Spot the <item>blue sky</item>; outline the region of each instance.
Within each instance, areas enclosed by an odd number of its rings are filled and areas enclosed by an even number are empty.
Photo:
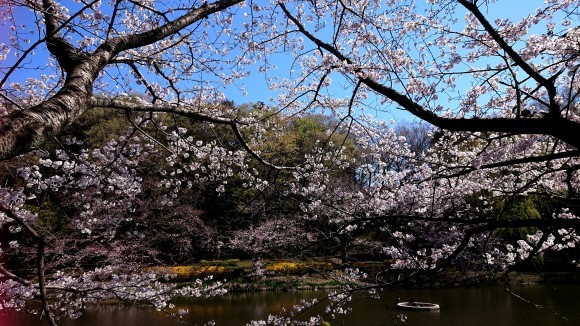
[[[545,1],[542,0],[500,0],[496,3],[491,5],[491,10],[485,13],[491,22],[499,18],[507,18],[513,20],[518,20],[532,14],[535,9],[541,7]],[[267,85],[263,74],[255,73],[245,80],[245,91],[248,93],[244,96],[241,91],[235,87],[228,87],[226,93],[228,97],[238,103],[262,101],[267,102],[266,99],[272,95],[267,92]],[[387,120],[393,119],[397,121],[412,121],[416,118],[404,110],[392,108],[387,113],[383,112],[377,112],[380,118]],[[269,58],[280,68],[278,70],[282,73],[287,72],[290,60],[286,55],[278,57]],[[333,86],[332,91],[337,98],[349,97],[352,89],[342,89]],[[458,10],[458,15],[459,21],[457,30],[462,30],[464,12]],[[540,33],[544,31],[533,30],[532,33],[536,32]],[[377,101],[377,98],[371,98],[370,101]],[[425,3],[421,0],[417,0],[417,3]],[[334,80],[337,80],[336,75],[334,75]],[[463,85],[466,88],[470,85]],[[271,75],[276,72],[270,72]]]
[[[237,104],[262,101],[268,104],[268,99],[273,94],[269,91],[264,73],[255,72],[249,77],[244,79],[243,90],[236,84],[227,87],[224,91],[228,99],[232,100]],[[497,18],[508,18],[517,20],[527,15],[536,8],[543,4],[543,0],[501,0],[491,6],[493,10],[487,13],[491,21]],[[38,69],[42,67],[43,63],[41,61],[46,58],[47,52],[43,43],[38,48],[34,50],[35,54],[34,59],[39,62],[29,62],[31,70],[20,70],[12,76],[11,80],[16,81],[23,81],[25,78],[37,76]],[[19,24],[28,26],[24,30],[34,30],[33,16],[30,13],[23,10],[14,12],[14,16],[20,21]],[[269,60],[278,66],[278,70],[281,74],[286,72],[292,59],[286,55],[269,56]],[[390,113],[381,113],[383,119],[408,120],[414,120],[410,114],[395,109],[390,111]],[[350,96],[351,90],[345,90],[338,87],[332,87],[333,95],[342,98]],[[0,42],[8,43],[7,34],[4,30],[7,26],[1,26],[2,30],[0,33]],[[6,70],[7,64],[15,62],[16,58],[11,55],[9,61],[2,63],[2,77]],[[30,37],[33,42],[39,38],[38,33],[33,31]],[[269,74],[275,74],[277,71],[270,71]],[[237,14],[242,14],[241,9]],[[423,1],[417,0],[418,4]],[[66,5],[68,1],[62,3]],[[377,99],[369,99],[373,101]],[[462,17],[459,17],[461,22]]]

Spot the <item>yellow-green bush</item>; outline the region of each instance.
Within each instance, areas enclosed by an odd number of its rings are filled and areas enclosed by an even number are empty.
[[[266,269],[271,272],[278,274],[295,274],[307,272],[308,268],[305,264],[301,263],[293,262],[287,262],[283,261],[281,262],[273,262],[266,266]]]
[[[213,275],[214,276],[220,276],[226,273],[226,268],[223,266],[207,265],[209,266],[177,266],[155,267],[150,270],[159,275],[173,275],[173,279],[181,281],[197,279],[202,278]]]

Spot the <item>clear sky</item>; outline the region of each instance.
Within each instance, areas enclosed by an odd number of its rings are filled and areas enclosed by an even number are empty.
[[[533,13],[535,9],[543,6],[545,0],[499,0],[491,6],[491,10],[485,13],[491,22],[499,18],[508,18],[516,21]],[[249,78],[245,79],[245,96],[240,89],[235,86],[228,87],[226,91],[227,96],[238,104],[246,102],[253,102],[262,101],[268,103],[267,99],[272,95],[268,93],[268,89],[264,74],[257,73],[253,73]],[[416,118],[407,112],[397,109],[391,109],[389,113],[381,112],[377,112],[381,119],[389,120],[393,119],[397,121],[412,121]],[[287,73],[290,60],[287,55],[270,58],[279,68],[280,73]],[[352,90],[345,90],[335,86],[332,90],[337,97],[349,97]],[[463,30],[463,18],[464,12],[458,10],[459,21],[458,26],[458,30]],[[418,7],[422,9],[426,0],[417,0]],[[376,98],[371,98],[370,101],[376,101]],[[275,71],[268,74],[275,74]]]
[[[260,101],[269,104],[269,99],[273,94],[269,91],[264,73],[254,72],[244,80],[243,86],[238,83],[227,87],[224,91],[228,99],[232,100],[237,104]],[[491,22],[497,18],[504,18],[517,19],[529,14],[543,4],[543,0],[500,0],[491,5],[492,10],[487,13]],[[41,71],[43,64],[42,59],[46,60],[47,52],[43,43],[34,50],[35,54],[33,63],[26,61],[29,69],[17,71],[11,78],[12,81],[22,81],[29,77],[35,77],[42,73],[51,73]],[[14,17],[19,21],[19,25],[24,26],[20,30],[34,42],[42,36],[35,29],[33,16],[29,11],[19,10],[13,13]],[[277,71],[267,72],[271,75],[278,72],[285,74],[289,69],[289,64],[293,59],[287,55],[276,55],[268,58],[279,67]],[[414,120],[410,114],[393,109],[390,114],[382,113],[380,118],[400,120]],[[332,91],[335,96],[342,98],[350,96],[351,90],[346,90],[333,86]],[[8,61],[1,63],[2,67],[0,78],[3,78],[8,66],[18,60],[11,54]],[[8,44],[6,26],[0,26],[0,43]],[[24,49],[28,48],[31,44],[21,44]],[[423,3],[425,0],[417,0],[417,3]],[[60,2],[67,5],[70,1]],[[377,99],[369,99],[373,101]]]

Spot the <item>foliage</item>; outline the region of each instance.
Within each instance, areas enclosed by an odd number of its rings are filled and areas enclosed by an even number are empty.
[[[306,265],[300,263],[294,262],[273,262],[266,266],[267,271],[277,274],[284,275],[302,273],[306,272],[308,269]]]
[[[220,278],[226,275],[226,267],[222,266],[212,265],[207,265],[203,266],[182,266],[160,267],[149,268],[148,270],[160,275],[167,275],[171,280],[180,281],[194,281],[197,279],[203,279],[209,276]]]

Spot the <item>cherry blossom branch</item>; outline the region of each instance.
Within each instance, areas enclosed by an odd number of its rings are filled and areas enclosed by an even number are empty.
[[[46,33],[46,36],[33,43],[28,49],[21,54],[16,62],[10,68],[0,82],[0,90],[11,75],[27,57],[37,46],[45,42],[56,35],[70,23],[74,19],[99,0],[95,0],[92,2],[87,4],[82,8],[70,17],[59,26],[50,33]]]
[[[408,97],[389,87],[367,77],[363,69],[355,66],[353,61],[342,53],[336,48],[324,42],[309,32],[297,18],[293,16],[283,3],[279,3],[280,7],[291,22],[298,28],[299,32],[305,36],[317,46],[332,54],[340,61],[353,66],[353,74],[371,89],[392,100],[417,117],[443,129],[454,131],[468,131],[472,132],[485,131],[500,132],[514,134],[539,134],[550,135],[562,140],[576,148],[580,148],[580,139],[574,136],[580,129],[580,123],[562,118],[558,115],[552,115],[541,118],[487,118],[483,119],[477,118],[447,118],[439,116],[423,107]]]
[[[91,107],[100,107],[118,109],[124,110],[128,112],[158,112],[173,113],[196,120],[226,125],[230,125],[234,120],[228,118],[208,115],[198,112],[193,111],[194,107],[188,104],[158,103],[155,104],[142,101],[138,103],[115,99],[108,99],[95,97],[91,97]]]
[[[11,209],[7,207],[2,203],[0,203],[0,209],[5,215],[18,223],[26,232],[32,236],[37,244],[37,251],[36,255],[38,284],[43,309],[50,326],[57,326],[49,304],[47,300],[46,283],[44,272],[45,272],[45,252],[44,252],[46,244],[44,238],[39,235],[36,230],[35,230]],[[9,272],[0,264],[0,273],[24,285],[30,285],[30,282],[15,275]]]
[[[559,116],[559,109],[555,99],[557,92],[556,88],[553,82],[553,77],[549,80],[545,78],[535,70],[510,46],[507,43],[492,26],[477,6],[476,2],[472,2],[467,0],[458,0],[459,3],[472,13],[482,25],[487,32],[493,39],[510,57],[520,67],[530,76],[545,88],[548,92],[550,100],[550,112],[555,117]]]
[[[152,7],[138,1],[132,0],[130,0],[128,1],[138,7],[140,7],[147,10],[152,12],[159,16],[163,17],[166,22],[170,22],[170,21],[167,17],[166,13],[164,13]]]
[[[278,166],[266,161],[248,145],[239,130],[238,125],[243,123],[235,119],[205,115],[198,112],[191,111],[192,106],[184,104],[174,104],[166,103],[162,104],[140,103],[133,103],[125,101],[112,99],[105,99],[92,97],[92,107],[101,107],[121,109],[131,112],[158,112],[173,113],[196,120],[225,125],[229,125],[239,142],[246,151],[260,163],[268,167],[278,170],[286,170],[295,169],[294,167]]]
[[[550,229],[549,227],[547,232],[545,229],[542,229],[542,236],[530,252],[528,257],[524,260],[524,262],[528,262],[535,258],[537,253],[542,249],[543,245],[548,239],[551,233]]]
[[[141,81],[144,85],[153,98],[153,103],[154,103],[161,98],[156,94],[154,90],[145,77],[139,70],[134,61],[130,61],[127,63],[129,66]]]
[[[192,9],[182,16],[171,22],[143,33],[123,35],[109,40],[102,44],[91,54],[82,53],[56,35],[57,30],[65,25],[57,27],[54,15],[54,3],[50,0],[44,0],[43,4],[45,8],[48,21],[48,29],[54,33],[46,40],[47,44],[67,74],[66,82],[57,94],[38,105],[0,118],[0,159],[7,159],[29,151],[34,148],[48,137],[58,134],[68,125],[77,119],[90,105],[94,81],[100,73],[120,52],[138,47],[152,44],[171,35],[211,14],[225,9],[243,1],[241,0],[223,0],[210,4],[205,4],[198,8]]]
[[[474,235],[488,231],[488,229],[479,227],[479,228],[468,229],[465,234],[462,240],[456,248],[444,259],[437,262],[436,267],[432,270],[436,271],[440,271],[447,266],[456,258],[468,247],[469,243]]]
[[[34,238],[34,240],[40,243],[44,243],[44,239],[40,236],[36,230],[35,230],[11,209],[6,206],[2,203],[0,203],[0,211],[2,212],[8,217],[13,220],[23,228],[29,234]]]
[[[157,63],[153,63],[153,66],[156,72],[163,78],[168,82],[171,88],[174,92],[176,96],[178,103],[181,99],[181,93],[171,78],[169,77],[160,69],[158,64]]]
[[[176,33],[188,26],[211,14],[221,11],[239,3],[243,2],[243,0],[220,0],[210,4],[205,3],[200,7],[191,10],[184,15],[170,22],[142,33],[120,36],[112,39],[103,45],[103,49],[111,50],[115,55],[123,51],[149,45]]]
[[[352,222],[363,222],[367,223],[379,220],[390,221],[398,220],[411,221],[415,221],[461,225],[470,226],[477,226],[467,230],[469,232],[480,233],[501,228],[510,228],[514,229],[535,227],[540,229],[555,228],[572,228],[580,231],[580,219],[572,218],[551,218],[529,219],[511,219],[491,220],[488,218],[448,218],[430,217],[418,215],[407,215],[395,214],[389,215],[385,215],[366,217],[356,217]]]
[[[259,154],[252,150],[244,139],[239,130],[237,126],[236,120],[234,120],[229,124],[239,142],[247,152],[259,162],[264,165],[268,167],[272,168],[276,170],[294,170],[296,167],[278,166],[264,160]]]
[[[173,151],[166,146],[167,145],[161,143],[159,140],[152,136],[144,130],[142,129],[140,125],[138,125],[131,119],[129,119],[130,123],[136,131],[138,131],[146,137],[155,143],[169,153],[173,153]]]
[[[553,227],[558,228],[573,228],[580,231],[580,219],[558,218],[525,219],[509,220],[491,220],[482,218],[474,219],[458,219],[452,218],[448,219],[442,218],[424,218],[419,217],[410,219],[435,222],[443,222],[447,221],[460,224],[468,225],[483,224],[481,226],[474,228],[470,232],[480,233],[500,228],[523,228],[536,227],[542,229]],[[405,219],[409,219],[411,217],[405,217]]]
[[[558,159],[568,158],[572,158],[580,156],[580,150],[573,150],[569,151],[550,154],[537,156],[533,156],[521,158],[486,164],[481,165],[476,167],[472,166],[458,166],[453,169],[461,168],[465,170],[454,173],[454,174],[438,176],[437,178],[449,178],[458,177],[469,173],[477,170],[488,169],[503,167],[513,166],[521,164],[532,163],[547,162]]]

